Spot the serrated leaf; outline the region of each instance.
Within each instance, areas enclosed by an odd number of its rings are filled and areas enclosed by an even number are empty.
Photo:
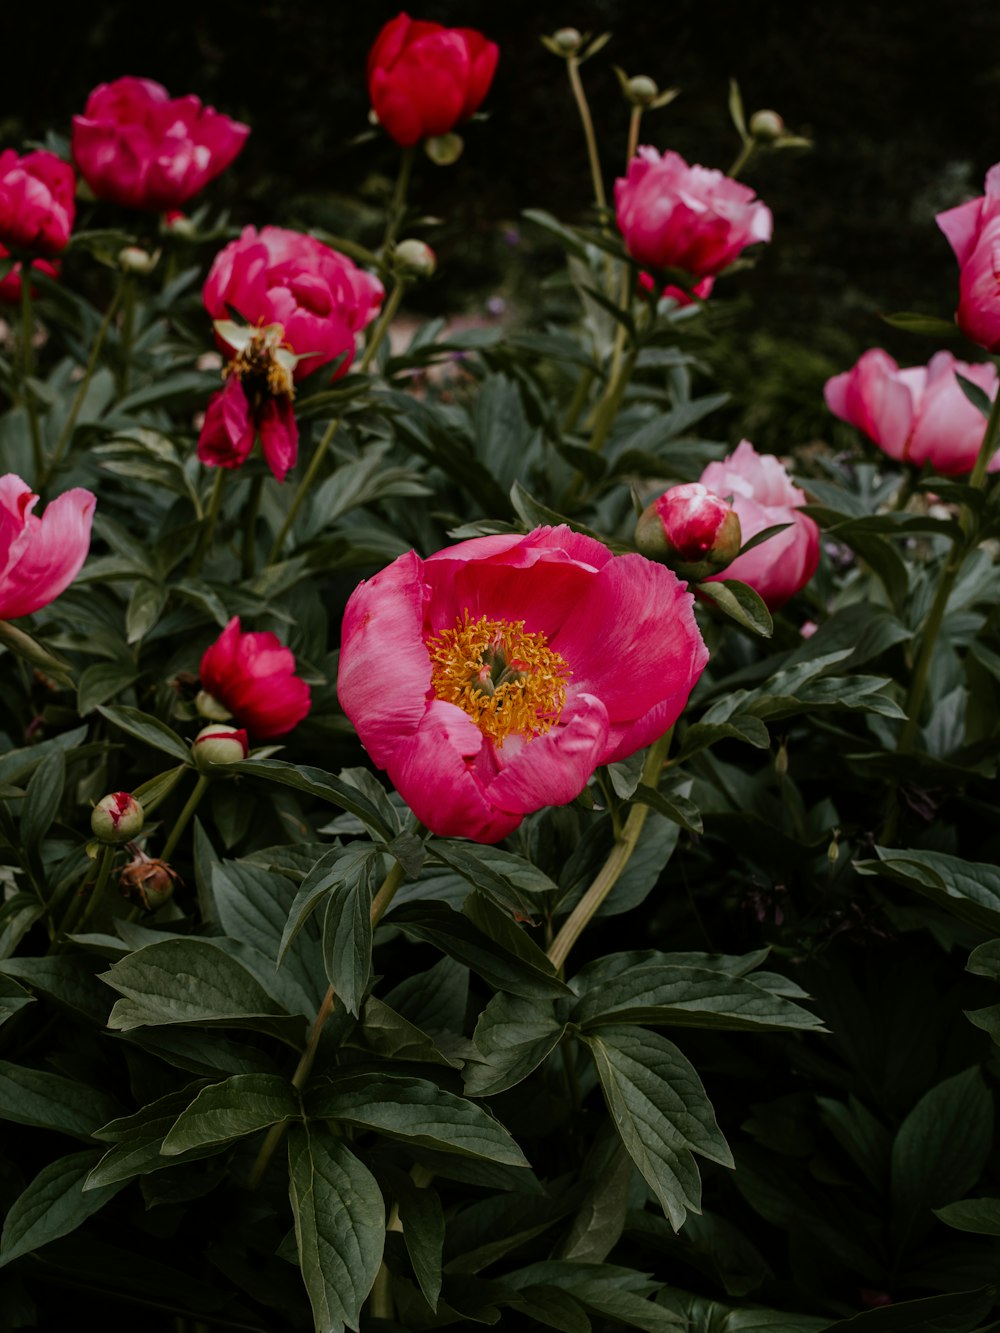
[[[164,1139],[160,1151],[163,1156],[173,1156],[210,1145],[223,1144],[259,1131],[279,1122],[299,1118],[300,1104],[294,1089],[286,1079],[276,1074],[249,1073],[237,1075],[201,1090],[187,1108],[181,1113]]]
[[[566,1025],[555,1018],[552,1002],[531,1000],[501,992],[494,996],[480,1015],[473,1037],[479,1059],[467,1061],[463,1074],[466,1093],[471,1096],[490,1096],[514,1086],[534,1071],[558,1044],[564,1034]]]
[[[675,1231],[682,1226],[688,1211],[700,1212],[700,1179],[691,1153],[695,1152],[725,1166],[734,1166],[732,1156],[716,1122],[714,1113],[694,1068],[673,1044],[656,1034],[626,1026],[605,1028],[598,1034],[584,1037],[595,1061],[612,1118],[630,1156],[658,1198]]]
[[[499,1122],[474,1103],[442,1090],[427,1080],[380,1074],[343,1075],[324,1085],[316,1084],[308,1090],[305,1103],[309,1116],[335,1120],[360,1128],[376,1130],[390,1137],[436,1149],[513,1166],[526,1167],[528,1163],[515,1141]]]
[[[125,1181],[86,1191],[82,1188],[86,1178],[103,1153],[99,1150],[88,1150],[63,1157],[46,1165],[9,1207],[0,1240],[0,1266],[74,1231],[124,1187]]]
[[[97,711],[115,726],[137,739],[167,754],[176,762],[191,764],[191,754],[189,746],[169,727],[158,719],[133,708],[99,706]]]
[[[341,1139],[320,1131],[294,1127],[289,1135],[289,1187],[301,1270],[312,1307],[316,1333],[344,1333],[344,1328],[358,1329],[362,1305],[373,1286],[381,1262],[384,1243],[385,1210],[377,1182]]]

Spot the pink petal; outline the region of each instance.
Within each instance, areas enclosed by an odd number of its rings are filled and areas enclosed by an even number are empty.
[[[509,741],[495,753],[501,766],[499,775],[487,786],[486,795],[490,802],[504,810],[521,816],[549,805],[562,805],[574,799],[583,789],[597,766],[602,762],[608,739],[608,713],[603,701],[591,695],[581,693],[565,708],[559,723],[544,734],[523,742],[516,750],[509,762],[503,757]]]
[[[32,613],[54,600],[70,585],[83,564],[89,550],[92,519],[97,498],[81,487],[66,492],[50,503],[40,519],[29,512],[38,499],[33,496],[24,506],[24,491],[20,491],[17,503],[23,504],[24,526],[7,545],[5,562],[0,574],[0,619],[12,619]],[[10,474],[2,479],[4,511],[9,514],[8,504],[16,489],[10,482],[24,484]],[[3,526],[9,532],[10,519],[6,519]]]
[[[266,401],[259,416],[258,425],[265,459],[277,480],[283,482],[289,469],[294,466],[297,457],[298,429],[290,399],[283,397]]]

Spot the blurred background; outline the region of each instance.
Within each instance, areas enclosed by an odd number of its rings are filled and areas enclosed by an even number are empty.
[[[775,212],[775,235],[754,269],[720,281],[709,321],[716,335],[705,361],[734,397],[724,430],[780,452],[833,430],[819,394],[824,378],[850,365],[869,345],[884,345],[904,364],[925,363],[939,344],[886,326],[879,314],[911,309],[950,318],[957,298],[956,265],[933,214],[982,192],[983,173],[1000,155],[1000,7],[995,0],[954,0],[945,8],[906,1],[672,0],[657,5],[630,0],[577,0],[570,5],[441,0],[413,8],[413,16],[481,29],[501,47],[501,61],[484,120],[465,127],[466,152],[456,165],[442,169],[421,158],[409,197],[431,221],[416,230],[439,251],[439,275],[421,291],[415,313],[459,314],[522,326],[538,321],[558,259],[544,235],[520,217],[524,207],[545,207],[567,222],[585,220],[591,196],[584,145],[562,64],[542,47],[538,37],[566,24],[614,38],[583,70],[609,184],[623,170],[628,113],[612,66],[682,89],[675,103],[645,117],[641,141],[726,170],[740,147],[727,110],[728,80],[738,80],[747,112],[771,107],[814,147],[758,155],[743,175]],[[277,0],[175,0],[168,8],[137,7],[132,0],[107,0],[70,11],[56,23],[46,6],[11,6],[4,20],[6,60],[0,99],[0,148],[67,132],[93,85],[129,73],[158,79],[175,95],[191,92],[252,126],[253,133],[237,165],[205,193],[213,205],[229,207],[233,223],[317,226],[375,244],[399,154],[392,142],[368,125],[364,62],[380,26],[399,11],[395,3],[292,5]],[[952,350],[965,360],[980,355],[957,341]]]

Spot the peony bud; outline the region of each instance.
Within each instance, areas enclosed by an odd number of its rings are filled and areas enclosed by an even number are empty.
[[[249,752],[246,730],[236,729],[222,723],[213,723],[202,729],[193,743],[192,752],[195,762],[200,767],[222,766],[239,762],[245,759]]]
[[[144,276],[149,275],[153,270],[158,262],[160,255],[158,250],[151,254],[140,246],[131,245],[122,248],[118,254],[118,261],[121,268],[126,272],[134,273]]]
[[[752,138],[760,143],[773,143],[785,134],[785,124],[781,116],[772,110],[762,109],[752,115],[749,122],[749,130]]]
[[[173,895],[175,882],[180,881],[177,873],[163,860],[149,857],[139,851],[131,862],[121,869],[119,882],[124,895],[133,903],[148,912],[153,912],[170,900]]]
[[[700,483],[689,483],[672,487],[648,506],[639,518],[635,535],[636,546],[649,558],[668,565],[683,578],[696,580],[718,572],[731,563],[739,551],[742,538],[739,518],[729,503]]]
[[[437,166],[448,166],[454,164],[460,157],[464,149],[464,141],[459,134],[450,133],[427,138],[424,143],[425,153]]]
[[[144,812],[141,804],[131,793],[115,792],[107,795],[99,801],[92,811],[91,825],[94,836],[105,843],[121,843],[136,837],[144,826]]]
[[[435,253],[427,244],[418,239],[406,239],[396,244],[392,255],[394,266],[406,277],[429,278],[435,271],[437,262]]]
[[[180,210],[173,209],[166,212],[161,220],[161,229],[183,240],[193,240],[197,238],[198,229],[193,220]]]
[[[629,78],[624,86],[625,95],[629,102],[638,107],[650,107],[660,93],[658,87],[654,80],[647,76],[640,75]]]
[[[552,37],[552,41],[562,54],[569,56],[577,53],[583,41],[582,35],[576,28],[567,27],[557,30]]]

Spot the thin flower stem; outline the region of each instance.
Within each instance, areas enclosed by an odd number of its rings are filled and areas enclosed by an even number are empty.
[[[996,450],[998,435],[1000,435],[1000,392],[993,401],[986,428],[969,481],[972,487],[980,490],[984,489],[989,464]]]
[[[626,155],[626,170],[637,152],[641,120],[644,108],[640,105],[634,105],[631,112]]]
[[[304,1088],[313,1067],[322,1030],[332,1011],[336,997],[332,984],[325,995],[312,1026],[304,1049],[291,1079],[292,1086],[299,1092]],[[270,1127],[248,1177],[248,1188],[252,1190],[258,1187],[276,1150],[280,1144],[288,1127],[288,1121],[282,1121]],[[400,862],[395,860],[372,902],[370,918],[373,927],[377,925],[405,878],[405,871]],[[423,832],[423,826],[417,823],[413,832]]]
[[[386,227],[381,246],[381,254],[383,261],[387,260],[399,228],[405,216],[407,195],[415,154],[415,147],[409,147],[402,150],[399,170],[387,217]]]
[[[21,270],[21,353],[22,391],[24,406],[28,417],[32,448],[35,482],[40,485],[44,472],[44,462],[40,428],[35,401],[29,384],[34,368],[33,336],[34,326],[30,274],[31,268],[29,261],[24,261]]]
[[[756,149],[756,142],[751,138],[744,142],[736,158],[727,173],[728,178],[735,179],[739,176]]]
[[[596,373],[592,367],[586,367],[582,371],[576,385],[573,396],[567,409],[561,428],[563,434],[568,434],[573,430],[587,402],[590,389]]]
[[[51,459],[44,477],[45,483],[54,475],[61,463],[95,371],[99,355],[112,320],[117,310],[121,298],[122,290],[120,284],[116,289],[102,319],[93,343],[83,377],[80,382],[69,412],[60,433]]]
[[[578,109],[585,137],[596,204],[602,210],[606,210],[607,202],[593,122],[579,72],[579,60],[575,55],[567,58],[567,69],[572,90]]]
[[[603,446],[610,431],[630,380],[638,357],[638,349],[634,347],[609,378],[605,391],[595,410],[593,419],[594,425],[589,445],[590,451],[599,452]]]
[[[649,811],[648,805],[638,803],[633,806],[625,823],[620,839],[616,842],[602,868],[562,926],[546,954],[558,971],[563,969],[567,956],[583,931],[616,884],[635,850]],[[641,783],[655,788],[668,753],[672,734],[672,728],[650,747],[642,773]]]
[[[202,525],[197,545],[187,572],[187,578],[193,578],[198,574],[210,548],[220,510],[227,469],[218,466],[208,506]]]
[[[203,796],[211,779],[205,774],[200,774],[198,780],[171,831],[160,855],[160,860],[169,861],[171,855],[175,850],[180,838]]]
[[[330,422],[312,457],[308,468],[299,484],[288,511],[272,546],[267,563],[272,564],[280,558],[282,549],[302,506],[318,475],[327,451],[334,438],[341,423],[339,416]],[[396,283],[373,331],[358,366],[359,372],[367,372],[381,342],[385,335],[402,299],[405,283],[401,280]]]
[[[118,380],[119,395],[124,396],[128,391],[135,318],[135,283],[131,275],[126,272],[121,279],[121,289],[123,297],[123,308],[119,342],[121,363]]]
[[[87,922],[102,899],[108,883],[116,849],[113,845],[108,844],[104,846],[97,878],[93,889],[86,903],[79,925],[81,929]]]

